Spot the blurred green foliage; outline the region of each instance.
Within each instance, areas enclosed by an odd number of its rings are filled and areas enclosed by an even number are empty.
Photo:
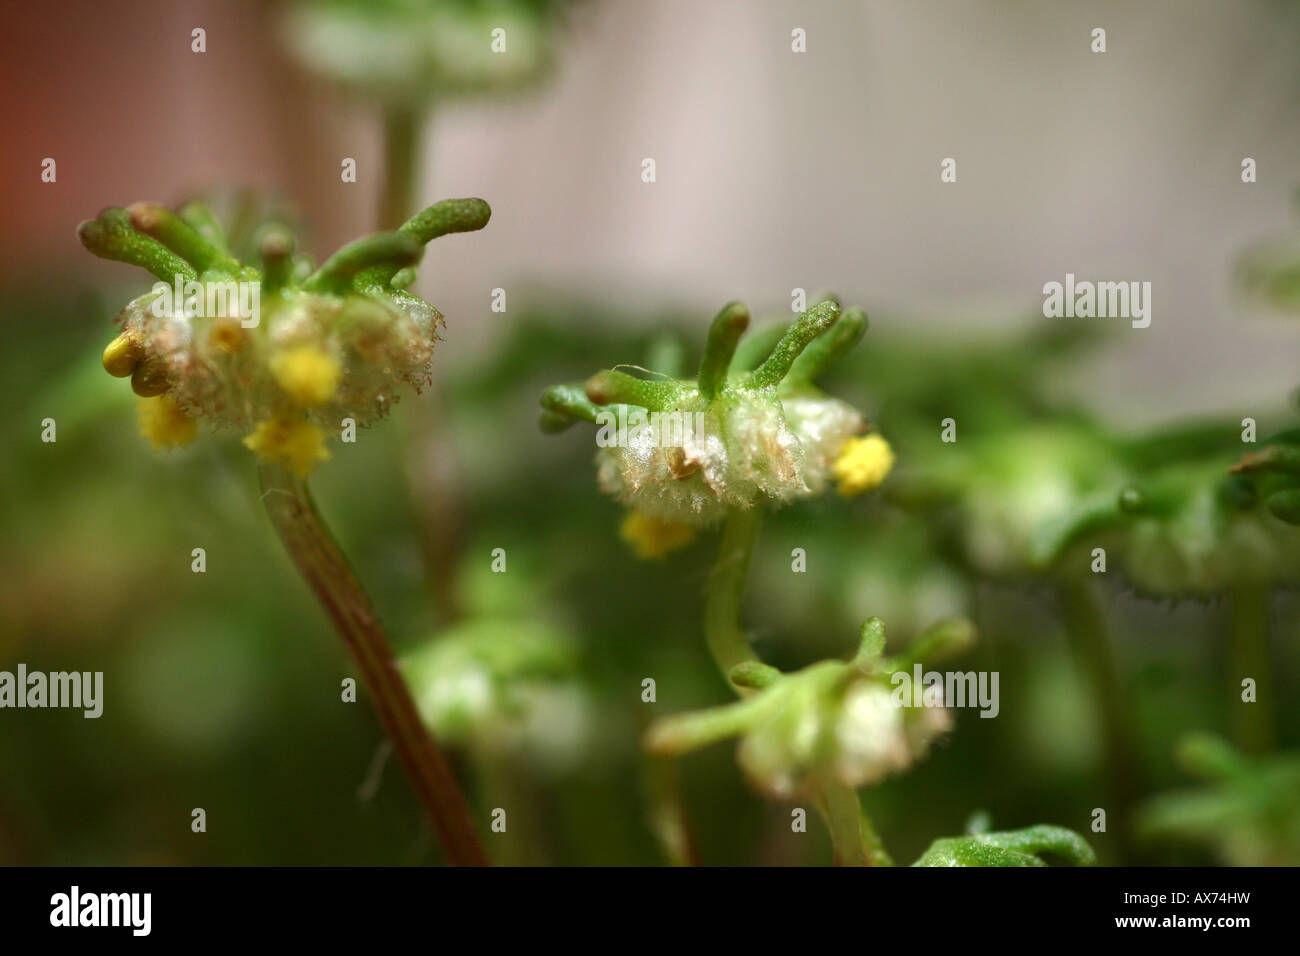
[[[341,701],[349,660],[256,506],[254,466],[233,435],[157,456],[134,433],[133,399],[98,366],[116,296],[63,282],[6,290],[10,321],[0,324],[4,449],[0,554],[0,660],[34,669],[105,671],[104,715],[95,721],[61,710],[0,712],[0,863],[418,864],[437,861],[438,853],[400,774],[382,761],[381,732],[366,702]],[[453,750],[493,854],[506,862],[578,864],[665,863],[651,820],[665,819],[664,799],[678,800],[697,859],[711,864],[826,863],[831,850],[820,826],[791,834],[789,808],[754,796],[725,744],[686,756],[671,787],[647,765],[640,739],[650,719],[729,700],[700,637],[701,594],[717,542],[708,534],[667,563],[639,563],[618,537],[619,508],[595,492],[590,434],[543,435],[536,427],[536,396],[552,381],[583,378],[604,356],[664,354],[665,330],[698,342],[698,325],[675,312],[623,317],[598,304],[557,302],[512,315],[496,349],[472,365],[435,353],[435,391],[459,481],[451,507],[459,517],[453,585],[458,622],[441,649],[430,643],[448,616],[435,602],[415,454],[429,396],[408,399],[320,470],[315,495],[373,596],[399,652],[415,663],[448,655],[563,685],[563,695],[514,703],[519,726],[505,746],[481,746],[465,736]],[[903,334],[900,317],[874,316],[866,340],[831,373],[829,387],[864,409],[899,452],[899,474],[879,494],[850,502],[833,495],[774,513],[759,541],[744,618],[764,658],[786,671],[849,652],[858,621],[879,614],[899,650],[933,619],[965,613],[977,621],[982,641],[959,667],[1001,672],[1001,714],[993,721],[958,712],[954,731],[909,773],[863,791],[864,804],[896,860],[913,860],[981,809],[1003,828],[1045,821],[1083,833],[1103,864],[1135,860],[1117,837],[1130,821],[1111,817],[1107,833],[1091,832],[1092,809],[1105,804],[1110,772],[1095,710],[1046,579],[1027,566],[1008,576],[971,560],[972,520],[986,513],[1020,515],[984,446],[1000,445],[1014,464],[1030,449],[1057,466],[1073,460],[1057,446],[1119,448],[1114,488],[1189,455],[1121,453],[1129,442],[1047,395],[1044,379],[1088,342],[1045,332],[962,343]],[[1097,579],[1119,664],[1117,693],[1129,702],[1146,797],[1187,784],[1176,744],[1190,730],[1229,734],[1232,700],[1223,685],[1225,608],[1213,589],[1191,602],[1135,584],[1118,566]],[[989,476],[936,500],[902,493],[940,470],[939,421],[959,418],[958,452]],[[1275,697],[1294,696],[1300,674],[1294,594],[1282,589],[1270,601]],[[1144,862],[1240,862],[1230,840],[1155,841],[1139,851]],[[490,643],[515,631],[531,634],[531,654],[492,657]],[[1294,708],[1276,708],[1278,746],[1294,749],[1300,729]],[[1225,834],[1260,818],[1228,800],[1216,805]],[[1111,477],[1084,454],[1077,467],[1090,496]],[[487,833],[490,810],[509,807],[508,833]],[[808,573],[790,574],[790,549],[807,550]],[[207,809],[207,833],[190,832],[191,808]],[[207,549],[207,573],[190,571],[192,548]],[[57,443],[39,441],[44,417],[57,420]],[[657,703],[641,702],[643,678],[656,679]],[[491,571],[494,548],[509,556],[506,574]],[[1285,790],[1278,799],[1292,816],[1300,799]]]

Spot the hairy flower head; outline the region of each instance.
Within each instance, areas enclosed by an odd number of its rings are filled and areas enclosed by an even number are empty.
[[[906,770],[925,755],[931,742],[951,727],[947,711],[940,705],[913,707],[899,702],[891,680],[893,673],[905,672],[923,657],[931,659],[964,650],[974,639],[973,627],[961,618],[940,623],[916,640],[910,653],[893,660],[883,658],[885,628],[877,617],[863,623],[859,651],[853,661],[825,660],[787,675],[754,660],[737,666],[730,674],[731,682],[753,694],[739,702],[707,710],[670,716],[650,725],[645,744],[652,753],[669,756],[683,754],[728,738],[739,737],[738,762],[753,786],[777,799],[786,799],[833,782],[856,788]]]
[[[838,303],[825,300],[801,315],[787,327],[740,342],[749,322],[749,310],[737,303],[728,304],[713,321],[696,379],[640,378],[616,368],[599,372],[584,384],[549,388],[542,398],[544,428],[558,432],[580,418],[599,425],[597,465],[599,487],[629,508],[655,519],[701,527],[715,523],[731,508],[749,509],[770,501],[782,503],[823,493],[844,443],[867,427],[863,417],[852,407],[821,392],[812,382],[826,367],[860,338],[868,322],[860,308],[841,313]]]
[[[81,241],[92,254],[144,267],[159,280],[151,290],[131,301],[117,318],[122,330],[103,352],[103,365],[111,375],[130,378],[133,391],[144,397],[163,396],[190,419],[243,432],[258,453],[299,463],[328,456],[307,437],[337,430],[346,417],[362,425],[384,415],[398,397],[400,386],[423,388],[442,317],[432,305],[406,291],[427,242],[440,235],[482,229],[491,214],[487,204],[477,198],[439,202],[409,220],[394,232],[377,234],[346,245],[319,268],[295,252],[294,237],[285,227],[270,223],[258,233],[256,266],[238,262],[215,216],[203,204],[189,203],[176,212],[151,202],[107,209],[78,228]]]

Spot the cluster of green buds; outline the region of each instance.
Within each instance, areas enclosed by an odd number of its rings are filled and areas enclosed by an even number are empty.
[[[650,726],[645,743],[650,753],[674,757],[729,738],[741,737],[737,758],[746,776],[759,791],[780,800],[835,784],[857,788],[905,770],[927,753],[930,743],[952,726],[940,694],[929,694],[920,706],[912,706],[912,695],[893,676],[901,672],[911,679],[913,666],[965,651],[976,640],[973,626],[966,619],[952,619],[932,626],[898,658],[884,658],[885,628],[877,617],[862,624],[860,646],[852,661],[826,660],[787,675],[755,660],[741,663],[730,671],[731,682],[750,696],[729,705],[665,718]]]
[[[651,523],[707,527],[721,520],[730,509],[744,510],[821,494],[833,478],[844,494],[858,494],[880,485],[892,466],[893,452],[879,435],[862,435],[868,425],[859,411],[819,390],[813,381],[861,338],[867,327],[866,313],[856,308],[842,312],[838,303],[828,300],[813,306],[786,327],[780,326],[742,341],[751,315],[739,302],[726,305],[712,322],[696,379],[635,376],[617,367],[599,372],[583,384],[553,386],[542,395],[542,428],[559,432],[581,419],[598,425],[597,478],[602,490]]]
[[[404,383],[417,391],[429,382],[429,366],[442,316],[432,305],[407,291],[427,242],[441,235],[482,229],[491,212],[479,198],[441,201],[411,218],[396,231],[363,238],[341,248],[320,267],[295,252],[295,239],[286,227],[268,223],[258,234],[256,267],[235,260],[217,218],[203,203],[189,203],[176,212],[151,202],[107,209],[78,228],[82,243],[93,254],[143,267],[159,280],[150,291],[132,300],[117,318],[122,331],[104,350],[103,365],[112,375],[130,378],[133,390],[144,399],[140,415],[141,431],[159,448],[191,442],[199,421],[245,433],[244,443],[266,461],[281,460],[302,476],[328,455],[324,437],[350,425],[363,426],[388,412]]]

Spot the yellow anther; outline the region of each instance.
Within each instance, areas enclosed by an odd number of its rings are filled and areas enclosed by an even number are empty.
[[[334,395],[341,372],[340,365],[332,356],[316,345],[307,344],[291,348],[275,356],[271,363],[271,371],[280,387],[294,402],[303,407],[314,407],[329,401]]]
[[[243,444],[258,455],[264,462],[283,461],[300,477],[306,477],[317,462],[329,459],[330,454],[325,445],[324,431],[318,426],[295,418],[273,418],[258,423],[253,433],[243,438]]]
[[[167,396],[141,399],[137,405],[137,421],[139,432],[157,451],[186,445],[193,441],[197,432],[197,423],[191,418]]]
[[[881,436],[873,433],[862,437],[850,438],[843,444],[831,471],[838,487],[839,493],[845,496],[855,496],[877,488],[889,474],[895,461],[895,455],[889,443]]]
[[[105,370],[115,377],[121,378],[131,376],[143,357],[143,351],[135,338],[126,334],[120,334],[106,347],[102,355],[102,363]]]
[[[623,519],[619,531],[621,539],[631,547],[638,558],[644,560],[661,559],[671,552],[689,545],[695,539],[695,529],[689,525],[648,516],[638,511],[629,511]]]

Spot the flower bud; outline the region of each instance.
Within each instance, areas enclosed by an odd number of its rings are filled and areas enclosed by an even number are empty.
[[[596,374],[583,387],[557,386],[543,394],[543,428],[560,431],[567,419],[581,418],[598,424],[597,478],[601,489],[631,510],[656,521],[702,527],[714,524],[733,508],[742,510],[822,494],[847,443],[867,426],[856,409],[817,390],[811,380],[860,338],[866,327],[866,314],[854,308],[842,315],[837,304],[829,300],[814,306],[793,322],[776,341],[761,338],[762,348],[739,348],[750,314],[737,302],[724,307],[712,324],[696,379],[638,378],[613,368]],[[889,468],[875,444],[874,473],[865,473],[866,462],[857,464],[859,490]]]
[[[946,710],[928,699],[922,706],[910,706],[910,700],[901,700],[889,677],[898,663],[883,660],[884,628],[877,618],[864,623],[860,651],[852,661],[824,661],[785,675],[753,661],[739,665],[732,673],[733,683],[757,691],[746,699],[722,707],[664,718],[651,726],[646,739],[647,749],[659,755],[679,755],[730,737],[739,737],[738,762],[753,786],[777,799],[786,799],[832,782],[856,788],[904,771],[925,755],[932,740],[949,729],[951,722]],[[954,622],[945,622],[945,630],[956,630]]]
[[[266,460],[283,460],[301,474],[329,456],[323,441],[347,417],[362,426],[388,413],[404,384],[418,391],[429,381],[428,369],[442,316],[429,303],[391,284],[399,272],[407,274],[434,236],[483,228],[491,211],[481,199],[447,200],[426,209],[392,233],[382,233],[346,245],[316,270],[302,270],[302,258],[294,259],[292,233],[275,224],[260,231],[258,266],[236,262],[214,216],[202,204],[188,203],[178,214],[158,204],[138,203],[127,210],[108,209],[78,229],[84,245],[96,255],[140,265],[159,278],[153,289],[131,301],[118,317],[122,332],[105,350],[102,364],[111,375],[131,378],[132,389],[141,397],[163,397],[189,420],[235,429],[246,435],[244,444]]]

